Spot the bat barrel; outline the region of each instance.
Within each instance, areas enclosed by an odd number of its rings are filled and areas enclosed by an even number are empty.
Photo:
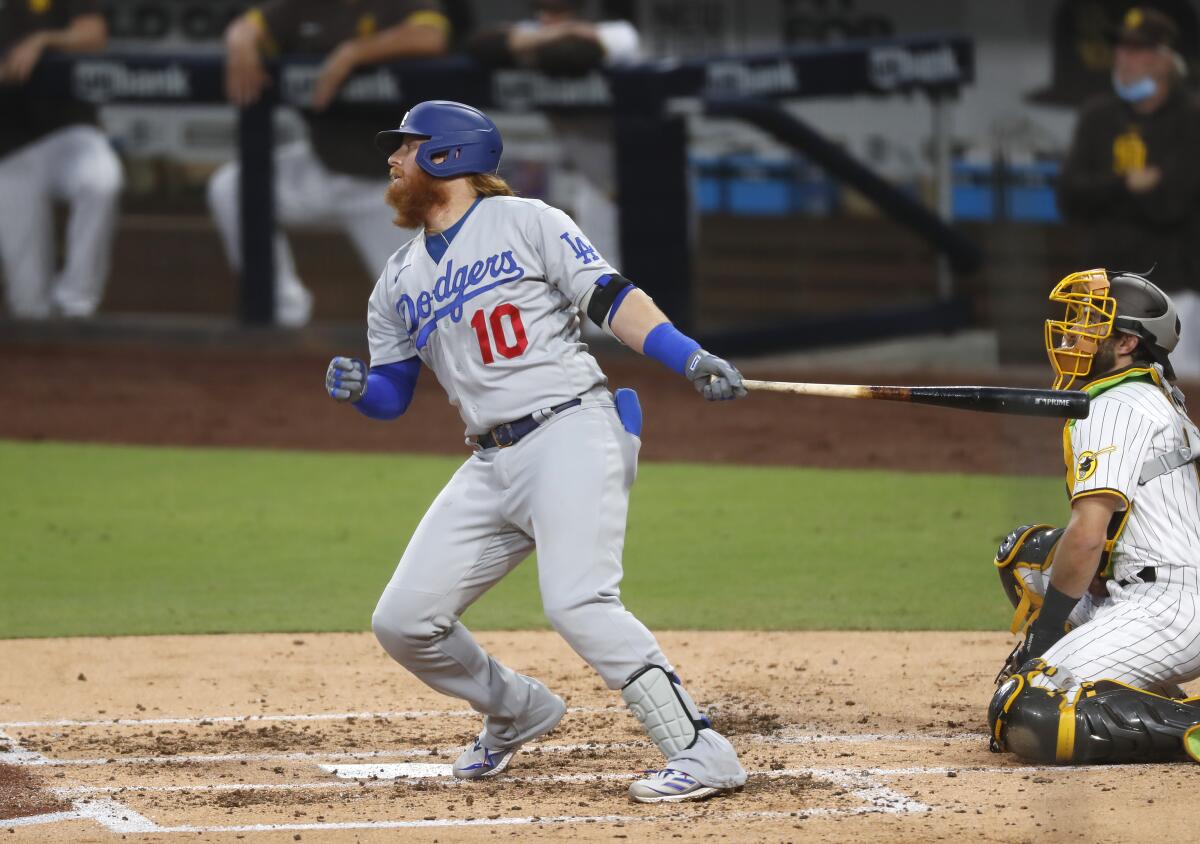
[[[1029,388],[968,386],[877,386],[761,381],[746,379],[744,384],[749,390],[833,398],[868,399],[915,403],[958,409],[1040,417],[1081,419],[1088,417],[1090,397],[1084,392]]]
[[[916,403],[981,411],[1043,417],[1081,419],[1088,417],[1090,398],[1086,392],[1045,389],[996,387],[911,387],[910,400]]]

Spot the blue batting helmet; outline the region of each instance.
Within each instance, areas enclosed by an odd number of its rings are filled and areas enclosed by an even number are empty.
[[[446,178],[468,174],[494,172],[498,166],[503,147],[499,130],[490,118],[478,109],[458,102],[433,100],[419,103],[406,113],[398,129],[379,132],[376,137],[376,146],[389,156],[401,145],[406,135],[429,138],[419,148],[416,155],[417,164],[427,173],[435,177]],[[440,163],[434,163],[433,156],[444,153],[447,157]]]

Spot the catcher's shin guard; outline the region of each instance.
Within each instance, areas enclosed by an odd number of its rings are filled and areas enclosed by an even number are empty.
[[[1183,742],[1185,750],[1194,761],[1200,763],[1200,723],[1188,729],[1185,734]]]
[[[1007,750],[1024,759],[1044,763],[1074,764],[1117,763],[1171,759],[1179,755],[1185,734],[1200,724],[1200,698],[1172,699],[1109,680],[1085,683],[1069,692],[1032,686],[1030,680],[1038,674],[1053,676],[1054,669],[1037,660],[1032,669],[1013,676],[996,691],[988,711],[992,749],[997,752]]]
[[[634,674],[620,691],[623,698],[665,757],[669,760],[695,744],[700,730],[712,725],[702,716],[697,707],[674,674],[670,674],[662,666],[648,665]]]

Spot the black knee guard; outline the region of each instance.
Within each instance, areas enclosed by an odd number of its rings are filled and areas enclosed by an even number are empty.
[[[1181,754],[1183,735],[1192,727],[1200,724],[1200,698],[1175,700],[1108,680],[1082,684],[1078,690],[1069,693],[1032,686],[1030,680],[1039,673],[1052,677],[1055,671],[1038,661],[1000,686],[992,700],[988,714],[993,752],[1010,751],[1028,761],[1065,764],[1117,763],[1170,759]]]
[[[1045,666],[1040,664],[1037,669],[1015,674],[998,687],[989,706],[988,719],[991,735],[990,747],[993,752],[1009,751],[1024,759],[1042,762],[1055,762],[1058,757],[1058,737],[1061,718],[1060,706],[1064,701],[1062,693],[1032,686],[1029,681]]]

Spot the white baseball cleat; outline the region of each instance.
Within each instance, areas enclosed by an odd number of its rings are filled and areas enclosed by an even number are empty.
[[[656,771],[645,771],[649,776],[631,783],[629,793],[633,800],[643,803],[674,802],[704,799],[717,793],[720,789],[704,785],[684,772],[668,768]]]
[[[523,744],[541,737],[553,730],[565,715],[567,709],[565,701],[543,689],[545,699],[519,723],[519,736],[512,743],[500,748],[490,748],[485,743],[488,733],[486,728],[463,752],[452,767],[453,776],[462,779],[470,779],[493,776],[502,772],[508,765],[514,754]]]
[[[465,750],[454,764],[452,770],[455,777],[462,779],[479,778],[493,776],[502,772],[507,766],[515,752],[516,748],[505,750],[492,751],[482,744],[481,739],[477,738],[472,745]]]

